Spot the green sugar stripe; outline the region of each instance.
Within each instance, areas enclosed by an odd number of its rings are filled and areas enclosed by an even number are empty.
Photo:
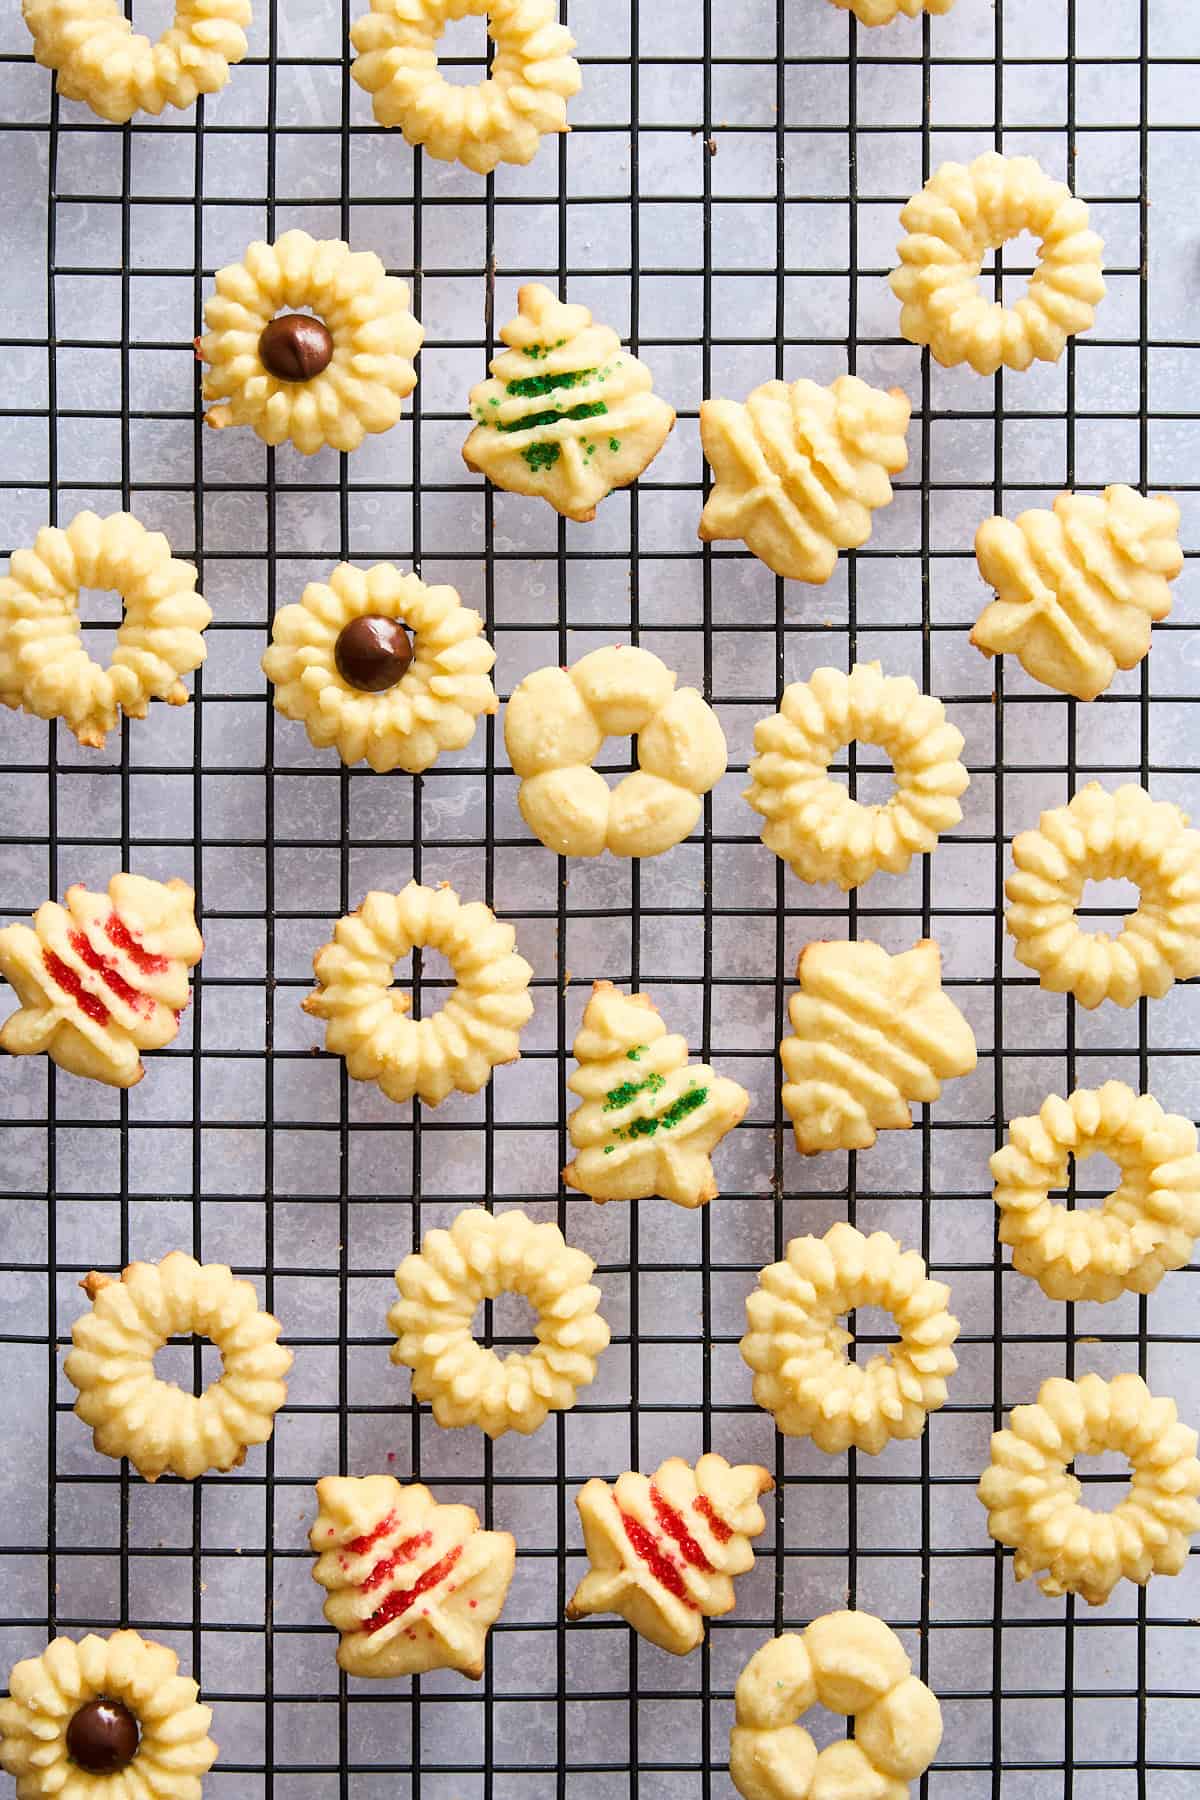
[[[570,410],[549,410],[509,422],[500,422],[496,428],[503,433],[512,433],[543,428],[567,420],[580,420],[607,413],[608,407],[603,401],[582,404]]]
[[[597,374],[595,367],[574,371],[567,371],[557,374],[548,374],[517,379],[507,383],[505,391],[509,395],[516,397],[535,397],[547,394],[557,389],[568,389],[583,384]]]
[[[673,1104],[657,1117],[644,1117],[633,1119],[625,1130],[618,1130],[615,1134],[621,1139],[654,1137],[660,1127],[667,1131],[680,1123],[703,1104],[707,1098],[708,1088],[693,1087],[686,1090]]]
[[[664,1077],[656,1073],[650,1073],[639,1081],[627,1081],[606,1092],[604,1110],[606,1112],[622,1109],[627,1106],[642,1092],[655,1093],[665,1085]]]

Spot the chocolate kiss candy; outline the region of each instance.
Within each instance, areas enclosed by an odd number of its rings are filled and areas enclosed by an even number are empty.
[[[279,379],[291,382],[309,381],[324,371],[332,360],[334,349],[333,337],[321,319],[302,314],[285,314],[274,318],[266,327],[259,338],[259,355],[265,368]]]
[[[347,684],[363,692],[379,693],[397,685],[412,662],[414,652],[406,629],[399,621],[378,615],[361,615],[350,621],[340,632],[335,645],[335,661],[338,672]]]
[[[100,1697],[89,1701],[75,1713],[67,1727],[66,1746],[68,1754],[78,1767],[91,1774],[104,1775],[121,1771],[133,1761],[139,1747],[139,1728],[135,1717],[122,1702]]]

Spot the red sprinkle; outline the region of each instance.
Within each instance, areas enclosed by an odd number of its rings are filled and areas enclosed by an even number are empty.
[[[405,1613],[421,1596],[437,1586],[451,1573],[461,1556],[463,1548],[461,1544],[454,1547],[445,1557],[425,1571],[411,1588],[392,1592],[382,1604],[363,1624],[362,1629],[366,1634],[371,1635]]]
[[[108,961],[94,949],[82,931],[74,930],[68,934],[71,947],[87,967],[100,974],[105,983],[117,997],[133,1010],[145,1014],[153,1011],[154,1003],[152,997],[141,992],[128,983]]]
[[[44,949],[43,954],[44,966],[53,981],[74,1000],[81,1011],[99,1025],[104,1027],[109,1021],[109,1012],[100,999],[87,990],[78,974],[66,964],[52,950]]]
[[[170,967],[169,958],[146,952],[115,911],[110,913],[105,925],[106,933],[112,943],[127,956],[142,973],[150,975],[167,973]]]
[[[694,1508],[704,1517],[717,1541],[723,1544],[733,1536],[733,1528],[716,1514],[707,1496],[701,1494],[694,1502]]]
[[[694,1567],[704,1572],[712,1572],[712,1567],[699,1543],[692,1537],[682,1516],[665,1499],[652,1484],[650,1495],[655,1514],[661,1527],[678,1546],[685,1560]]]
[[[671,1560],[661,1550],[653,1533],[637,1519],[623,1512],[621,1516],[629,1541],[636,1553],[644,1560],[652,1575],[675,1597],[693,1609],[698,1610],[688,1594],[682,1575]]]
[[[392,1510],[387,1513],[372,1531],[349,1541],[345,1547],[349,1553],[355,1556],[365,1554],[378,1542],[393,1530],[398,1521],[396,1512]]]
[[[432,1532],[425,1531],[401,1542],[395,1549],[372,1568],[360,1584],[362,1592],[369,1593],[382,1584],[396,1569],[412,1559],[420,1549],[428,1547],[432,1542]]]

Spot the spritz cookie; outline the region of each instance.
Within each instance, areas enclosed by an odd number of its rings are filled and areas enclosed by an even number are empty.
[[[901,389],[881,391],[848,374],[823,387],[809,380],[770,381],[753,390],[744,404],[718,398],[704,399],[700,409],[701,444],[715,482],[703,509],[698,535],[705,541],[741,539],[775,574],[814,584],[826,583],[835,568],[839,551],[863,545],[871,535],[872,513],[892,500],[891,476],[905,469],[911,403]]]
[[[866,1612],[840,1611],[815,1619],[801,1635],[788,1633],[764,1643],[742,1670],[735,1689],[735,1722],[730,1735],[730,1777],[744,1800],[873,1800],[905,1800],[909,1783],[918,1779],[932,1763],[942,1739],[942,1716],[936,1695],[912,1673],[911,1662],[898,1637],[884,1622]],[[855,1720],[855,1739],[834,1741],[818,1752],[813,1739],[798,1721],[815,1703]]]
[[[219,92],[229,80],[230,65],[240,62],[247,52],[246,30],[251,22],[250,0],[176,0],[172,23],[157,42],[136,33],[117,0],[23,0],[24,19],[33,37],[36,62],[58,72],[57,90],[63,98],[85,102],[103,119],[123,124],[140,111],[159,116],[166,107],[189,109],[200,95]]]
[[[46,1054],[67,1072],[122,1088],[132,1087],[145,1075],[141,1052],[160,1048],[173,1041],[190,998],[189,971],[200,959],[204,946],[194,918],[194,891],[178,878],[165,883],[123,872],[111,877],[106,895],[76,884],[66,890],[65,905],[47,900],[35,912],[32,928],[17,923],[0,930],[0,971],[13,987],[22,1005],[0,1027],[0,1047],[12,1055]]]
[[[948,1378],[958,1366],[952,1347],[960,1324],[947,1310],[950,1288],[929,1278],[923,1258],[882,1231],[866,1236],[842,1220],[821,1237],[802,1236],[787,1243],[785,1260],[765,1267],[746,1303],[750,1328],[739,1349],[754,1374],[754,1400],[773,1416],[783,1435],[810,1437],[821,1450],[835,1454],[853,1446],[877,1455],[889,1440],[919,1438],[928,1414],[945,1404]],[[853,1309],[869,1306],[884,1308],[894,1317],[900,1340],[862,1366],[847,1359],[847,1347],[854,1339],[837,1321]]]
[[[726,1615],[735,1607],[734,1579],[754,1567],[753,1541],[767,1525],[758,1499],[775,1485],[767,1469],[752,1464],[731,1466],[724,1458],[709,1452],[692,1466],[677,1456],[662,1462],[651,1477],[627,1470],[611,1485],[596,1477],[587,1482],[576,1497],[590,1569],[575,1589],[565,1612],[569,1620],[604,1613],[618,1613],[644,1638],[675,1655],[687,1654],[704,1640],[704,1619]]]
[[[179,1674],[177,1653],[130,1630],[119,1630],[108,1637],[54,1638],[41,1655],[18,1661],[7,1678],[11,1697],[0,1701],[0,1763],[15,1779],[17,1800],[196,1800],[200,1800],[203,1779],[217,1758],[217,1746],[208,1735],[212,1710],[199,1703],[197,1682]]]
[[[1017,834],[1013,842],[1013,871],[1006,880],[1006,923],[1018,962],[1037,972],[1041,986],[1054,993],[1072,993],[1081,1006],[1091,1010],[1107,999],[1125,1008],[1143,997],[1162,998],[1177,980],[1200,974],[1200,833],[1188,828],[1188,817],[1170,802],[1155,802],[1143,788],[1129,783],[1112,792],[1091,781],[1067,805],[1042,812],[1038,828]],[[1103,931],[1085,932],[1074,917],[1088,882],[1124,877],[1139,886],[1139,907],[1125,919],[1116,938]]]
[[[1102,241],[1089,227],[1087,206],[1062,183],[1051,179],[1031,156],[1006,157],[990,150],[967,165],[945,162],[899,214],[906,234],[897,247],[901,262],[889,277],[893,292],[902,303],[900,330],[911,343],[927,346],[944,367],[966,362],[984,376],[1003,366],[1024,371],[1035,359],[1054,362],[1061,356],[1068,337],[1090,329],[1105,288],[1101,267]],[[1027,230],[1040,240],[1038,263],[1024,294],[1012,307],[987,298],[978,281],[984,256]]]
[[[855,664],[848,675],[828,666],[783,689],[779,712],[756,723],[747,801],[763,818],[762,839],[804,882],[833,882],[844,891],[861,885],[877,872],[904,873],[915,855],[933,852],[939,836],[963,819],[958,800],[970,781],[960,757],[965,741],[938,698],[923,694],[908,676],[883,676],[880,663]],[[827,774],[837,753],[853,741],[881,748],[894,764],[894,794],[883,804],[862,804]]]
[[[327,1592],[323,1614],[340,1634],[336,1661],[349,1675],[387,1679],[448,1667],[476,1680],[483,1675],[488,1631],[503,1607],[514,1570],[516,1545],[511,1533],[481,1530],[478,1515],[469,1506],[439,1503],[425,1485],[401,1483],[390,1474],[360,1477],[326,1476],[315,1483],[319,1512],[308,1538],[317,1558],[312,1576]]]
[[[594,518],[596,506],[610,491],[633,483],[657,454],[675,424],[675,410],[652,392],[653,378],[645,364],[622,347],[615,330],[594,323],[587,307],[560,302],[544,285],[534,283],[518,290],[518,314],[501,329],[505,349],[490,362],[491,376],[470,392],[470,411],[476,423],[463,448],[466,465],[485,474],[499,488],[546,499],[559,513],[582,523]]]
[[[321,749],[333,745],[346,765],[364,760],[378,773],[399,767],[414,774],[429,768],[442,751],[462,749],[472,740],[479,715],[496,713],[499,704],[489,675],[496,657],[477,611],[464,607],[455,588],[429,585],[385,562],[364,571],[344,562],[335,567],[327,582],[310,582],[298,602],[277,612],[262,667],[275,686],[275,705],[280,714],[303,723],[311,742]]]
[[[1090,1605],[1104,1604],[1122,1577],[1144,1586],[1152,1574],[1178,1574],[1187,1562],[1190,1536],[1200,1529],[1200,1462],[1196,1461],[1197,1432],[1179,1422],[1174,1400],[1152,1394],[1139,1376],[1125,1372],[1108,1381],[1093,1372],[1074,1382],[1057,1376],[1042,1383],[1036,1403],[1012,1407],[1008,1427],[991,1435],[991,1462],[978,1484],[978,1497],[988,1510],[988,1530],[993,1539],[1014,1549],[1013,1570],[1018,1581],[1040,1574],[1037,1585],[1049,1598],[1075,1592]],[[1066,1468],[1075,1458],[1110,1452],[1124,1454],[1132,1468],[1129,1490],[1112,1511],[1098,1511],[1081,1504],[1082,1485]]]
[[[796,972],[799,989],[789,1000],[791,1031],[779,1044],[785,1078],[780,1097],[793,1125],[797,1150],[804,1154],[871,1148],[879,1130],[911,1129],[911,1104],[935,1102],[945,1080],[970,1073],[977,1065],[976,1043],[969,1023],[941,985],[941,952],[935,941],[923,939],[906,952],[892,954],[871,941],[813,941],[800,952]]]
[[[47,525],[38,531],[33,547],[14,552],[7,577],[0,578],[0,703],[46,719],[61,718],[84,747],[101,748],[121,717],[146,718],[151,698],[181,707],[189,697],[181,677],[201,666],[207,653],[202,635],[213,614],[195,587],[199,576],[193,564],[174,558],[165,536],[147,529],[127,512],[102,518],[85,510],[64,529]],[[79,591],[86,588],[116,591],[124,611],[108,667],[89,656],[79,616]]]
[[[375,1082],[390,1099],[402,1103],[415,1097],[438,1106],[452,1090],[472,1095],[486,1084],[494,1067],[519,1059],[519,1033],[534,1011],[528,988],[534,971],[515,950],[515,931],[481,902],[464,903],[446,884],[434,889],[411,881],[399,895],[370,891],[356,911],[336,921],[333,938],[313,957],[318,988],[302,1002],[304,1012],[326,1021],[326,1050],[344,1057],[352,1079]],[[456,987],[443,1007],[418,1020],[410,1019],[411,996],[392,986],[393,967],[416,947],[441,951],[454,971]]]
[[[923,13],[938,15],[948,12],[956,0],[832,0],[832,4],[844,10],[852,10],[861,25],[872,27],[890,24],[899,16],[916,19]]]
[[[289,230],[274,245],[255,241],[240,262],[219,270],[204,312],[207,330],[197,341],[197,354],[204,363],[203,396],[214,404],[205,415],[209,426],[249,425],[263,442],[275,447],[289,440],[302,454],[311,455],[327,445],[345,453],[356,449],[368,434],[384,433],[400,420],[403,400],[417,384],[413,363],[423,341],[423,328],[410,311],[408,283],[389,275],[373,251],[353,252],[345,241],[315,240],[302,230]]]
[[[411,1368],[413,1396],[430,1402],[437,1424],[448,1427],[477,1425],[492,1439],[512,1430],[526,1435],[540,1428],[549,1412],[572,1408],[579,1388],[594,1381],[598,1357],[609,1343],[610,1329],[597,1310],[602,1293],[590,1280],[596,1265],[583,1251],[568,1245],[553,1223],[536,1223],[518,1209],[496,1216],[476,1207],[459,1212],[450,1229],[426,1232],[419,1251],[408,1255],[395,1273],[401,1296],[387,1316],[397,1340],[391,1351],[392,1361]],[[473,1337],[473,1320],[480,1303],[506,1292],[524,1295],[536,1315],[536,1348],[502,1357]]]
[[[623,994],[609,981],[596,981],[572,1049],[578,1066],[566,1084],[583,1102],[568,1117],[569,1137],[577,1155],[563,1171],[564,1182],[600,1203],[657,1195],[689,1208],[700,1206],[718,1195],[710,1153],[742,1119],[750,1102],[746,1090],[703,1063],[690,1063],[686,1039],[670,1033],[649,994]]]
[[[724,774],[727,756],[725,738],[715,714],[695,688],[675,688],[677,677],[658,657],[640,647],[616,645],[593,651],[570,668],[546,667],[527,676],[514,691],[506,709],[505,741],[512,768],[519,778],[518,803],[525,822],[541,843],[562,856],[593,857],[607,849],[617,856],[648,857],[670,850],[694,829],[702,814],[702,798]],[[636,735],[638,770],[621,779],[613,790],[592,765],[606,737]]]
[[[1107,689],[1117,670],[1133,668],[1149,652],[1152,623],[1166,619],[1172,605],[1169,584],[1183,569],[1178,506],[1166,496],[1147,498],[1125,485],[1113,485],[1100,496],[1061,492],[1050,510],[1032,508],[1013,521],[995,515],[976,531],[975,550],[980,575],[997,593],[972,630],[971,643],[987,656],[1014,653],[1028,674],[1045,685],[1088,701]]]
[[[567,132],[566,102],[581,86],[581,70],[572,55],[576,41],[559,21],[553,0],[371,0],[371,7],[352,27],[351,40],[358,55],[351,68],[356,83],[370,94],[376,121],[386,127],[400,126],[406,141],[442,161],[459,161],[477,174],[487,174],[501,162],[523,165],[533,160],[543,135]],[[495,53],[487,78],[473,86],[450,82],[439,72],[437,46],[447,24],[467,17],[484,18]]]

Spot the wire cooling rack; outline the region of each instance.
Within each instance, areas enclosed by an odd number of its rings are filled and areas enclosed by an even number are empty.
[[[1013,1113],[1114,1074],[1195,1115],[1196,986],[1130,1013],[1081,1014],[1015,969],[998,914],[1008,839],[1087,778],[1134,778],[1195,809],[1196,585],[1189,568],[1148,661],[1084,708],[975,655],[965,637],[983,598],[969,550],[982,517],[1116,479],[1175,491],[1194,541],[1197,15],[1176,0],[961,0],[951,14],[868,32],[821,0],[569,0],[585,76],[569,138],[487,181],[417,157],[374,125],[345,58],[351,6],[257,0],[252,52],[218,99],[119,129],[53,96],[13,4],[0,20],[0,223],[5,245],[0,540],[6,553],[84,507],[128,506],[197,563],[216,616],[192,706],[129,725],[99,754],[24,716],[0,720],[0,906],[7,917],[122,867],[195,881],[208,945],[183,1033],[121,1097],[29,1059],[5,1067],[0,1651],[6,1668],[53,1632],[132,1625],[177,1647],[214,1707],[221,1756],[205,1794],[370,1800],[676,1800],[728,1796],[727,1737],[735,1673],[763,1636],[848,1602],[892,1620],[942,1700],[947,1736],[921,1792],[961,1800],[1191,1800],[1200,1782],[1195,1569],[1117,1595],[1097,1612],[1017,1587],[972,1493],[992,1428],[1049,1373],[1136,1368],[1199,1419],[1193,1270],[1107,1307],[1052,1305],[997,1254],[986,1159]],[[344,770],[274,712],[258,665],[270,613],[340,558],[410,562],[484,611],[505,695],[529,669],[632,635],[713,695],[735,769],[706,805],[703,834],[647,865],[558,863],[524,832],[496,720],[421,780]],[[297,1354],[287,1410],[240,1473],[151,1487],[94,1453],[57,1372],[85,1273],[182,1247],[251,1275]],[[348,459],[267,452],[248,432],[204,433],[191,346],[214,268],[291,225],[349,238],[410,278],[427,338],[407,420]],[[554,1219],[597,1258],[614,1339],[596,1385],[528,1442],[437,1430],[386,1358],[392,1268],[425,1230],[482,1196]],[[874,655],[943,696],[969,743],[964,826],[906,878],[878,877],[849,898],[799,885],[761,846],[739,791],[752,731],[786,679]],[[919,1245],[964,1323],[950,1401],[918,1443],[835,1459],[775,1436],[736,1351],[745,1292],[790,1236],[845,1216]],[[299,1010],[312,952],[371,884],[397,889],[410,875],[451,883],[512,919],[538,979],[525,1056],[476,1099],[400,1109],[348,1081]],[[899,206],[941,160],[994,147],[1031,153],[1085,196],[1105,240],[1109,290],[1095,328],[1054,367],[988,380],[938,369],[901,341],[887,284]],[[828,380],[847,367],[914,400],[910,467],[870,541],[822,590],[778,582],[736,546],[701,549],[698,400],[780,375]],[[376,1686],[339,1678],[305,1543],[315,1477],[337,1469],[417,1476],[518,1536],[519,1570],[479,1688],[447,1674]],[[980,1069],[868,1155],[798,1160],[783,1129],[774,1056],[797,952],[810,937],[851,932],[898,947],[931,933],[980,1042]],[[463,471],[466,395],[524,278],[543,278],[627,335],[681,419],[644,481],[578,528]],[[697,1217],[656,1201],[602,1210],[562,1192],[569,1045],[593,976],[647,986],[673,1027],[754,1093],[749,1119],[720,1151],[721,1199]],[[562,1607],[582,1568],[572,1493],[585,1478],[708,1448],[768,1463],[778,1482],[755,1568],[699,1653],[676,1662],[603,1618],[566,1628]],[[207,1374],[209,1353],[177,1346],[159,1364],[184,1382]],[[887,777],[861,756],[843,774],[867,798]],[[518,1341],[526,1321],[498,1302],[485,1329]],[[473,80],[483,42],[446,40]],[[426,956],[416,997],[434,1003],[441,973]],[[1120,1469],[1098,1464],[1091,1498],[1114,1495]],[[97,649],[114,617],[86,598]],[[136,0],[138,26],[160,29],[165,8]],[[1020,283],[1018,244],[995,280]]]

